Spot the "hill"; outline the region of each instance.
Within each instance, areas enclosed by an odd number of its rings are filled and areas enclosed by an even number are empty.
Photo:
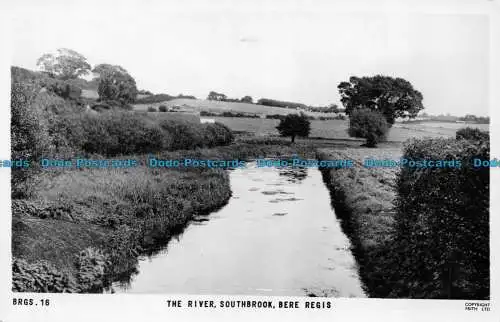
[[[160,103],[144,104],[133,104],[135,110],[147,110],[147,108],[151,106],[157,108],[161,105],[164,105],[170,108],[174,107],[178,107],[180,111],[189,111],[193,112],[206,111],[219,113],[228,111],[235,112],[264,115],[277,114],[284,115],[297,112],[297,110],[286,108],[267,106],[255,104],[235,102],[230,102],[194,99],[172,99],[174,100],[165,101]],[[306,114],[317,117],[321,116],[330,117],[334,117],[335,113],[322,113],[305,111]]]

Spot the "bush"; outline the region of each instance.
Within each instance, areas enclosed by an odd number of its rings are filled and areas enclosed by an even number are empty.
[[[156,108],[152,107],[154,106],[149,106],[147,110],[149,112],[157,112]]]
[[[202,124],[179,120],[162,120],[158,122],[156,119],[146,117],[146,113],[139,113],[119,111],[110,111],[97,114],[82,113],[62,115],[55,119],[52,126],[53,130],[52,137],[61,137],[61,146],[71,147],[74,152],[80,152],[95,153],[107,156],[112,156],[141,153],[152,153],[164,150],[193,149],[199,147],[210,147],[230,144],[234,139],[232,131],[222,124]]]
[[[215,123],[213,124],[206,124],[204,130],[204,143],[207,147],[211,147],[231,144],[235,140],[232,131],[228,127],[223,124],[219,123]]]
[[[83,151],[90,153],[96,153],[109,156],[160,151],[168,144],[169,139],[168,134],[163,132],[159,126],[153,123],[147,122],[145,118],[138,114],[131,112],[125,112],[109,111],[97,115],[87,114],[74,115],[64,118],[62,122],[66,124],[68,139],[73,145]]]
[[[72,84],[67,81],[58,80],[50,78],[44,78],[41,83],[47,90],[65,99],[71,99],[75,100],[81,97],[82,89]]]
[[[14,259],[12,264],[13,284],[13,291],[20,292],[42,292],[44,293],[79,292],[80,290],[75,281],[67,272],[61,271],[46,261],[39,261],[35,263],[29,263],[22,259]]]
[[[159,111],[162,112],[167,112],[168,110],[166,106],[164,105],[160,105],[159,107]]]
[[[380,141],[385,140],[389,127],[387,122],[384,116],[378,112],[367,109],[361,109],[357,110],[353,110],[350,116],[348,132],[349,136],[353,137],[366,138],[366,146],[371,147],[375,147]]]
[[[188,149],[192,149],[198,147],[202,147],[204,144],[203,140],[204,136],[201,125],[183,121],[163,120],[159,123],[161,128],[165,131],[169,133],[172,139],[168,148],[168,150]]]
[[[101,250],[90,247],[80,251],[76,260],[77,276],[77,280],[80,288],[84,289],[87,292],[99,292],[104,287],[103,283],[105,279],[105,272],[110,263],[106,255]]]
[[[465,128],[459,129],[456,133],[456,138],[457,140],[462,139],[476,141],[480,141],[489,140],[489,132],[485,131],[481,131],[480,129],[476,128],[467,127]]]
[[[37,160],[47,152],[50,147],[50,139],[48,135],[46,125],[42,118],[42,114],[39,109],[33,107],[39,88],[35,85],[28,84],[14,83],[11,88],[11,141],[12,159],[23,158],[33,160]]]
[[[282,120],[284,119],[286,115],[278,114],[268,114],[267,116],[266,114],[266,119],[277,119]]]
[[[220,114],[208,111],[206,111],[202,110],[201,112],[200,110],[200,116],[220,116]]]
[[[28,160],[33,164],[37,164],[39,160],[50,152],[52,148],[51,140],[48,131],[48,127],[43,117],[43,113],[35,103],[40,87],[31,83],[11,83],[11,160]],[[34,166],[27,169],[21,168],[13,168],[11,173],[12,175],[12,197],[16,198],[29,195],[31,191],[31,186],[28,182],[33,173],[37,171],[38,167]]]
[[[408,294],[392,294],[397,297],[432,298],[489,299],[489,167],[475,168],[470,161],[474,158],[489,160],[489,139],[479,142],[441,138],[410,141],[405,147],[404,158],[411,160],[460,160],[462,164],[461,168],[402,168],[397,181],[397,207],[396,236],[391,246],[397,251],[393,256],[398,264],[398,273],[401,279],[409,288]]]

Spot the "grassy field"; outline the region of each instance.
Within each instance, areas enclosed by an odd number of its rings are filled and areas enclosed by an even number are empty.
[[[136,113],[140,113],[143,115],[147,118],[152,120],[156,122],[164,120],[175,120],[191,122],[196,123],[200,123],[200,119],[199,115],[194,113],[178,112],[147,112],[139,111]]]
[[[150,106],[157,108],[161,105],[164,105],[168,107],[178,106],[181,110],[193,112],[206,111],[215,112],[219,113],[228,111],[263,115],[274,114],[285,115],[296,111],[292,109],[276,107],[245,103],[233,102],[227,102],[203,100],[185,99],[175,99],[173,100],[159,103],[145,104],[137,104],[133,105],[136,110],[141,110],[145,111]],[[329,113],[306,112],[306,114],[317,117],[321,116],[330,117],[336,116],[335,114]]]
[[[454,136],[457,129],[468,126],[477,127],[484,130],[488,130],[488,125],[480,124],[437,123],[433,122],[428,123],[408,124],[396,123],[391,129],[388,136],[388,141],[399,142],[403,142],[410,138],[427,137],[450,137]],[[279,120],[270,119],[237,118],[219,117],[213,117],[216,121],[224,124],[235,131],[243,132],[254,133],[258,136],[278,136],[279,134],[275,127],[279,124]],[[344,120],[331,120],[321,121],[313,120],[311,123],[311,130],[310,137],[318,137],[330,139],[352,139],[347,135],[348,121]]]

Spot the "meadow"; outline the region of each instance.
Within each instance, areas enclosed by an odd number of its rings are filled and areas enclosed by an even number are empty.
[[[468,127],[476,127],[484,130],[488,130],[489,126],[484,124],[442,123],[429,122],[427,123],[409,124],[397,123],[390,129],[387,140],[391,142],[403,142],[411,138],[430,137],[453,137],[459,128]],[[259,136],[280,136],[275,127],[279,124],[279,120],[269,119],[215,117],[214,117],[216,121],[226,125],[234,131],[252,134]],[[312,120],[310,137],[315,138],[350,140],[354,140],[347,135],[348,120],[328,120],[322,121],[316,120]]]
[[[285,115],[295,111],[293,109],[245,103],[235,102],[229,102],[206,100],[184,99],[174,99],[172,100],[158,103],[146,104],[134,104],[134,109],[140,111],[146,111],[151,106],[157,109],[160,105],[164,105],[168,107],[172,107],[176,106],[180,108],[181,111],[194,112],[206,111],[218,113],[230,111],[233,112],[237,112],[262,115],[274,114]],[[305,114],[312,116],[317,117],[321,116],[332,117],[336,115],[332,113],[323,113],[306,111]]]

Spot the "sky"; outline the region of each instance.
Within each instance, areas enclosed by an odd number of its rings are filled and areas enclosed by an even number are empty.
[[[12,64],[36,70],[36,60],[43,54],[63,47],[73,49],[87,57],[89,64],[107,63],[121,65],[135,78],[139,88],[157,93],[188,94],[203,98],[212,90],[237,99],[249,94],[255,99],[263,97],[315,105],[340,104],[337,85],[351,76],[372,76],[378,74],[405,78],[423,93],[425,111],[431,114],[488,115],[489,46],[490,38],[488,17],[481,8],[484,2],[454,1],[462,6],[442,5],[430,11],[405,5],[388,5],[390,1],[367,2],[363,5],[353,6],[344,1],[275,1],[271,3],[258,1],[205,1],[124,1],[118,2],[68,1],[34,2],[29,6],[18,6],[12,16]]]

